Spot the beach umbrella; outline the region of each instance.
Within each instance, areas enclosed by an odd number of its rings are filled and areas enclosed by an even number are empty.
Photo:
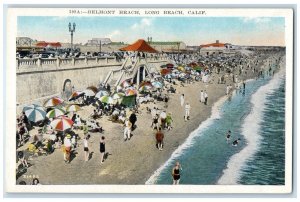
[[[65,114],[65,111],[61,109],[57,108],[55,108],[51,110],[45,115],[49,118],[55,118],[61,116]]]
[[[148,91],[152,89],[152,85],[144,85],[140,87],[139,90],[140,92],[147,91]]]
[[[166,68],[168,66],[166,65],[161,65],[160,67],[162,68]]]
[[[51,98],[43,104],[45,105],[43,106],[48,107],[53,107],[61,104],[65,101],[64,100],[58,97],[53,97]]]
[[[129,80],[125,80],[121,83],[121,87],[124,88],[131,86],[130,85],[130,84]]]
[[[84,90],[83,93],[87,96],[92,97],[90,96],[95,96],[96,93],[92,90],[88,89]]]
[[[151,82],[149,81],[142,81],[139,85],[140,87],[146,85],[152,86]]]
[[[152,85],[156,88],[162,88],[163,86],[163,84],[162,83],[158,81],[154,81],[153,83],[152,81]]]
[[[75,93],[74,91],[70,97],[69,96],[69,101],[73,100],[77,98],[82,95],[83,95],[83,92],[81,91],[75,91]]]
[[[161,69],[161,72],[160,70],[161,75],[166,75],[171,73],[171,70],[169,69]]]
[[[102,96],[99,100],[103,103],[109,104],[113,104],[114,102],[113,98],[109,96],[105,95],[106,96]]]
[[[44,120],[45,116],[46,116],[46,112],[44,111],[43,107],[40,106],[35,104],[30,105],[26,106],[23,108],[23,112],[25,112],[25,114],[28,119],[29,120],[33,122],[36,122]]]
[[[93,86],[90,86],[86,88],[90,90],[91,90],[96,94],[98,91],[97,87]]]
[[[181,78],[186,76],[186,74],[185,73],[181,73],[180,72],[179,77],[181,77]]]
[[[66,111],[69,112],[76,112],[82,109],[81,108],[81,107],[77,105],[71,105],[67,106],[67,107]]]
[[[61,116],[53,120],[50,124],[51,127],[55,130],[60,131],[64,131],[72,127],[73,123],[73,121],[69,118],[65,116]]]
[[[126,94],[122,93],[118,92],[120,93],[114,93],[112,97],[114,100],[122,99],[125,95]]]
[[[184,70],[186,69],[182,66],[178,66],[177,69],[182,72],[186,71]]]
[[[137,95],[137,91],[134,89],[128,89],[127,91],[126,89],[125,95],[128,96]]]
[[[102,90],[100,91],[94,96],[98,98],[98,99],[102,97],[103,96],[108,95],[110,94],[106,91]]]
[[[193,67],[197,66],[197,63],[193,62],[191,63],[187,66]]]
[[[169,69],[170,68],[174,68],[174,64],[169,63],[165,65],[167,66],[166,67]]]
[[[193,66],[193,69],[196,71],[201,71],[203,69],[199,66]]]

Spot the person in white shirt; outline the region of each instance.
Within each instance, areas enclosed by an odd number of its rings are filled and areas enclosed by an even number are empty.
[[[165,111],[163,111],[160,113],[160,117],[158,118],[160,118],[161,128],[163,128],[163,130],[166,126],[166,119],[167,115]]]
[[[185,121],[189,120],[190,116],[190,111],[191,107],[189,103],[187,102],[185,106],[185,118],[184,116],[185,120]]]
[[[228,84],[226,87],[226,95],[230,94],[229,93],[230,88]]]
[[[205,89],[204,94],[205,101],[204,104],[207,105],[208,97],[208,95]]]
[[[204,94],[203,90],[201,90],[200,95],[200,102],[204,103],[205,101]]]
[[[64,139],[64,144],[65,148],[64,157],[65,162],[68,163],[70,162],[71,146],[72,146],[71,142],[70,138],[71,140],[71,135],[68,134]]]
[[[183,93],[180,97],[180,103],[182,107],[183,107],[185,100],[184,95]]]
[[[130,140],[131,132],[132,123],[131,123],[127,118],[125,122],[124,135],[124,141],[129,140]]]

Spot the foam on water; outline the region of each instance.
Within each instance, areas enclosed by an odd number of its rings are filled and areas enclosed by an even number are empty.
[[[217,184],[226,185],[230,185],[237,184],[239,178],[241,174],[241,170],[248,160],[250,160],[259,149],[261,137],[259,133],[260,125],[262,121],[263,117],[263,110],[265,107],[266,102],[267,94],[270,93],[279,88],[283,78],[285,74],[285,68],[281,68],[279,72],[275,74],[273,78],[265,85],[261,87],[253,94],[251,98],[252,110],[248,116],[244,120],[242,127],[242,135],[244,136],[247,143],[245,147],[238,153],[234,154],[230,159],[227,165],[227,168],[223,170],[223,174],[219,180],[218,180]]]
[[[145,184],[149,185],[154,184],[156,183],[157,179],[163,170],[175,159],[182,154],[183,151],[193,145],[193,139],[198,136],[202,135],[203,134],[198,132],[203,130],[208,127],[212,124],[214,120],[219,119],[221,116],[220,109],[223,104],[227,99],[227,96],[222,96],[218,101],[213,104],[211,116],[202,123],[201,123],[197,129],[193,131],[185,141],[185,142],[178,147],[172,154],[170,158],[153,173],[151,177],[147,180]]]

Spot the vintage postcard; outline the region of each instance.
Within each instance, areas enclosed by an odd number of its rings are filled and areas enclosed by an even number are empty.
[[[279,194],[292,192],[292,166],[293,136],[292,130],[293,64],[293,9],[286,9],[174,8],[9,8],[6,13],[6,86],[5,191],[17,193],[228,193],[268,193]]]

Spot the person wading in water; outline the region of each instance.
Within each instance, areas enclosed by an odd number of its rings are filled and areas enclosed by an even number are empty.
[[[181,169],[182,171],[181,166],[178,161],[177,163],[176,161],[176,163],[172,171],[173,181],[173,185],[179,185],[180,177],[180,171]]]

